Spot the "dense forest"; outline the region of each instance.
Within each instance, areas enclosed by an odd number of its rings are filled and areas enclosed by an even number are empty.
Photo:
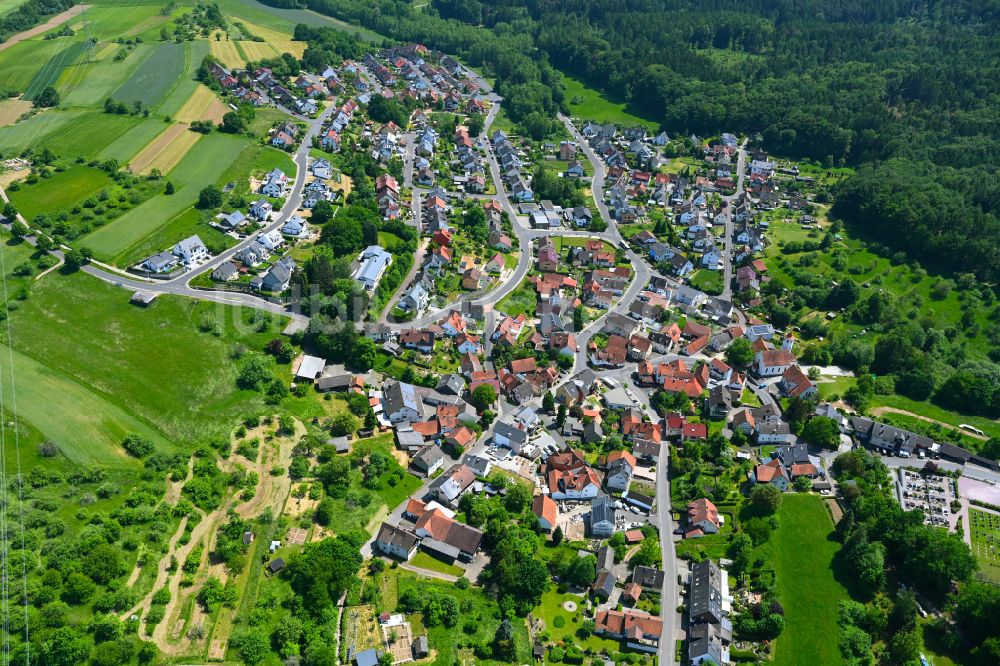
[[[1000,271],[1000,184],[998,154],[1000,131],[1000,1],[891,0],[875,3],[858,0],[750,0],[736,6],[723,0],[438,0],[418,11],[407,0],[385,0],[375,5],[359,0],[265,0],[277,6],[305,6],[400,40],[414,40],[462,57],[495,76],[510,117],[534,134],[551,127],[551,115],[566,103],[558,72],[568,73],[660,120],[667,131],[712,135],[724,130],[746,133],[777,154],[811,158],[828,165],[872,165],[841,186],[837,215],[876,238],[938,269],[972,271],[981,279],[995,282]],[[899,203],[917,193],[910,204]]]

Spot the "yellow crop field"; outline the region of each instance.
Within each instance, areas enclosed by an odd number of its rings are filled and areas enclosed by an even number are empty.
[[[257,42],[245,40],[240,41],[240,47],[249,61],[257,61],[265,59],[273,58],[279,55],[279,51],[266,42]]]
[[[238,68],[243,67],[245,63],[236,46],[235,42],[225,39],[217,41],[213,38],[209,40],[211,47],[211,54],[215,57],[225,66],[231,68]]]
[[[242,21],[251,32],[251,33],[264,39],[266,44],[268,44],[280,54],[286,52],[290,53],[300,59],[306,47],[305,42],[293,41],[290,34],[279,31],[246,21]],[[247,44],[261,44],[258,42],[253,42],[243,41],[242,45],[248,58],[250,58],[250,52],[246,50]]]
[[[210,120],[216,123],[220,123],[225,113],[232,110],[208,88],[200,84],[176,115],[176,121],[188,123],[198,120]]]
[[[189,130],[187,125],[178,123],[171,126],[160,134],[137,154],[130,162],[131,170],[136,173],[148,173],[154,169],[159,169],[162,173],[166,173],[173,168],[203,135]]]
[[[33,107],[32,102],[15,98],[0,101],[0,127],[8,126],[14,123],[25,113]]]

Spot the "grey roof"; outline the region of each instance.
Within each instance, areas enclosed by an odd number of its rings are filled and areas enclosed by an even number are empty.
[[[609,522],[615,525],[615,512],[609,497],[603,495],[594,499],[591,506],[590,516],[592,525],[602,522]]]
[[[613,567],[615,558],[614,550],[609,546],[600,546],[597,552],[597,569],[598,571],[611,569]]]
[[[494,435],[498,434],[505,437],[513,443],[524,444],[527,440],[527,433],[504,421],[499,421],[494,427]]]
[[[418,451],[414,456],[412,462],[414,466],[426,471],[445,458],[444,452],[438,446],[432,445],[427,445]]]
[[[690,578],[689,609],[692,621],[704,621],[708,620],[718,623],[723,619],[722,596],[722,574],[716,563],[708,559],[692,565]]]
[[[706,624],[698,624],[690,626],[688,630],[688,656],[691,661],[708,656],[713,661],[706,661],[703,663],[714,663],[721,664],[725,663],[723,657],[723,637],[721,629],[715,624],[708,623]]]
[[[423,412],[421,400],[417,394],[413,385],[397,381],[391,383],[384,389],[382,402],[384,410],[386,414],[392,414],[405,408],[411,409],[422,415]]]
[[[632,581],[645,588],[661,589],[663,585],[665,574],[662,570],[646,566],[640,565],[635,567],[633,572]]]
[[[376,537],[376,541],[380,543],[390,544],[404,549],[408,551],[416,547],[420,540],[414,532],[383,522]]]
[[[225,262],[215,269],[212,273],[213,278],[221,280],[227,280],[229,279],[238,273],[238,268],[231,262]]]

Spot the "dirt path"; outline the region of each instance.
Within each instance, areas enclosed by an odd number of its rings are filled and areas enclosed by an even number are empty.
[[[922,421],[939,425],[948,429],[956,431],[971,438],[977,439],[983,441],[988,441],[988,437],[964,430],[950,424],[904,410],[886,406],[880,406],[871,410],[872,416],[878,416],[887,413],[893,413],[912,417]]]
[[[216,578],[225,585],[230,575],[224,564],[211,562],[210,554],[215,548],[219,530],[228,520],[229,510],[234,509],[242,518],[250,518],[270,507],[279,516],[290,493],[291,483],[287,473],[272,477],[270,470],[277,465],[287,470],[295,443],[307,432],[304,425],[296,419],[294,435],[267,441],[268,436],[277,424],[264,424],[247,433],[247,439],[259,438],[260,442],[257,460],[250,460],[235,453],[227,460],[220,460],[220,468],[229,473],[239,464],[258,474],[258,481],[253,498],[242,502],[237,494],[229,493],[218,508],[205,516],[192,532],[190,542],[179,548],[173,548],[182,531],[178,533],[161,565],[156,584],[144,600],[131,612],[148,610],[154,592],[166,583],[171,595],[163,620],[154,628],[151,638],[168,657],[201,654],[208,645],[209,658],[218,658],[224,652],[229,636],[216,631],[208,615],[195,599],[208,578]],[[181,565],[198,544],[205,544],[193,586],[180,588],[184,576]],[[183,482],[168,486],[167,495],[179,497]],[[170,575],[166,570],[172,556],[176,557],[179,569]],[[201,626],[201,636],[189,637],[190,629]],[[185,617],[184,610],[189,607],[191,616]],[[247,561],[247,566],[257,566],[256,562]],[[189,467],[189,479],[194,464]],[[222,609],[228,613],[236,610]],[[236,439],[232,443],[235,450]]]
[[[77,5],[51,18],[45,23],[17,34],[11,36],[4,42],[0,44],[0,52],[18,43],[26,40],[41,34],[59,26],[63,23],[79,15],[91,7],[91,5]]]
[[[176,551],[178,542],[184,533],[188,520],[188,516],[184,516],[181,520],[177,530],[168,543],[168,551],[161,560],[158,566],[157,575],[151,590],[141,601],[122,615],[123,620],[135,615],[142,616],[149,608],[155,591],[162,587],[170,574],[168,569],[171,558]],[[137,567],[134,573],[141,570]],[[139,577],[135,574],[134,578]]]

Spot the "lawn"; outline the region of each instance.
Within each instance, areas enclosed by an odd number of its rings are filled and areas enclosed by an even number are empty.
[[[138,100],[146,107],[154,108],[162,101],[175,85],[185,68],[185,50],[183,45],[172,42],[156,45],[156,50],[151,56],[146,58],[125,83],[112,94],[112,98],[130,105]]]
[[[691,286],[695,288],[710,294],[718,294],[722,293],[724,276],[722,270],[715,270],[701,269],[696,272],[690,281]]]
[[[582,639],[575,634],[576,630],[585,619],[586,598],[577,595],[559,592],[553,584],[542,596],[541,604],[533,611],[533,615],[545,621],[545,631],[550,635],[549,643],[572,645],[577,645],[582,649],[598,652],[607,651],[609,654],[619,652],[621,648],[620,642],[590,634],[586,639]],[[568,600],[577,604],[577,610],[572,613],[564,609],[562,604]],[[562,627],[556,627],[556,617],[561,617],[564,623]]]
[[[104,188],[112,184],[111,179],[103,172],[87,166],[76,166],[48,178],[39,179],[37,183],[29,185],[22,185],[21,190],[8,192],[10,199],[26,219],[30,221],[38,214],[56,212],[81,203],[86,199],[94,196]]]
[[[769,557],[777,576],[778,597],[785,610],[785,628],[776,644],[774,664],[791,666],[840,663],[842,659],[838,646],[837,603],[848,596],[847,591],[834,577],[834,558],[840,546],[833,538],[834,526],[822,498],[811,494],[786,494],[778,513],[779,525],[768,545]]]
[[[534,288],[526,279],[519,287],[505,297],[497,304],[496,309],[504,313],[516,317],[525,312],[530,318],[535,315],[537,300],[537,296]]]
[[[572,117],[599,122],[610,122],[625,126],[645,125],[651,132],[659,128],[659,123],[640,115],[630,104],[611,101],[596,90],[588,87],[583,82],[564,74],[563,79],[565,90],[565,95]]]
[[[979,563],[981,575],[994,582],[1000,582],[1000,515],[969,506],[969,516],[972,551]]]
[[[84,274],[65,275],[55,272],[35,284],[29,297],[11,315],[14,349],[48,371],[22,372],[20,381],[32,381],[32,377],[46,378],[30,399],[21,399],[22,408],[36,410],[31,422],[43,432],[57,427],[91,457],[107,456],[99,450],[118,439],[119,434],[140,428],[162,432],[161,440],[186,447],[229,432],[241,416],[263,409],[263,398],[256,392],[236,389],[232,351],[238,345],[258,350],[284,327],[285,319],[276,317],[262,332],[248,320],[253,311],[165,295],[145,309],[129,304],[129,293]],[[90,435],[99,426],[103,436]],[[24,388],[26,396],[34,389]]]
[[[85,237],[82,244],[92,248],[98,258],[109,259],[126,264],[137,256],[133,249],[195,203],[200,190],[208,184],[219,184],[226,181],[221,177],[246,144],[247,138],[217,133],[204,136],[168,175],[177,190],[173,195],[157,195],[129,212]],[[170,244],[181,239],[173,237]]]
[[[460,576],[464,575],[464,569],[436,558],[424,551],[418,551],[411,559],[409,563],[416,567],[449,575]]]

